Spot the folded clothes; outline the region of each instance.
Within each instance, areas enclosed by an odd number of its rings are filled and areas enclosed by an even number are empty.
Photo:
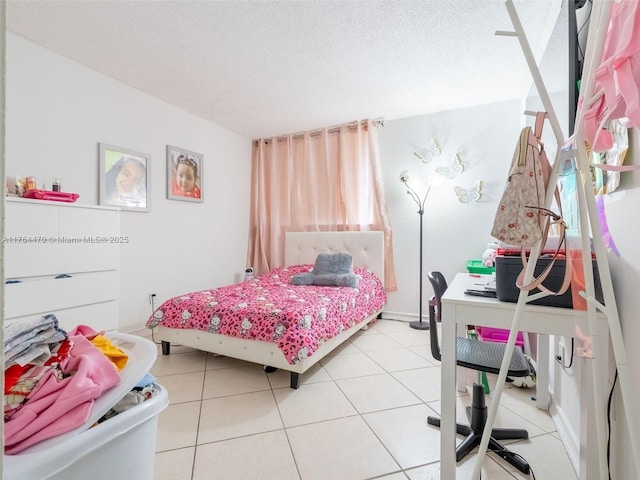
[[[59,327],[57,318],[52,314],[48,314],[37,318],[21,320],[5,326],[4,331],[4,350],[5,354],[17,345],[24,343],[28,343],[31,339],[40,333],[52,327],[56,332],[65,334],[62,339],[66,338],[66,332]]]
[[[15,364],[24,365],[28,363],[43,364],[51,355],[51,348],[67,338],[67,333],[59,327],[57,319],[52,313],[38,318],[25,320],[13,323],[5,327],[4,358],[4,365],[5,369]]]
[[[41,363],[45,361],[50,357],[51,353],[48,345],[38,343],[29,345],[25,348],[20,350],[17,355],[12,355],[6,360],[5,365],[11,365],[16,364],[20,365],[35,364]]]

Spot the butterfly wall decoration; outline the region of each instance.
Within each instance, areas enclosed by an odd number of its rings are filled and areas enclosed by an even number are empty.
[[[460,175],[464,170],[464,166],[458,155],[459,154],[455,154],[451,160],[449,166],[442,166],[435,169],[436,173],[448,179],[452,179]]]
[[[459,186],[454,186],[453,188],[459,202],[464,204],[472,202],[478,202],[482,197],[482,188],[483,184],[482,180],[478,180],[470,188],[466,188]]]
[[[425,149],[413,152],[415,156],[419,159],[424,163],[429,163],[440,155],[441,151],[435,139],[431,138],[429,146],[427,149]]]

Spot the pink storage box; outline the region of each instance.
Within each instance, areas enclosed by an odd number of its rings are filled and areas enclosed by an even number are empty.
[[[476,329],[477,333],[481,339],[485,341],[498,342],[506,343],[507,342],[510,331],[506,329],[502,329],[487,327],[483,327],[477,326]],[[523,333],[519,331],[516,340],[515,345],[523,347],[524,343]]]

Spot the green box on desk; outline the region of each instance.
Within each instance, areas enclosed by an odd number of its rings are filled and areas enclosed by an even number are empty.
[[[467,269],[469,273],[480,274],[490,274],[495,272],[495,267],[488,267],[484,266],[482,260],[467,260]]]

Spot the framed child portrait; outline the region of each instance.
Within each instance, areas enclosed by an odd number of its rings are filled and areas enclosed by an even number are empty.
[[[203,202],[203,155],[173,146],[167,146],[167,199],[195,202]]]
[[[149,179],[150,155],[111,145],[99,143],[99,195],[100,205],[119,207],[126,210],[147,212],[150,208]]]

